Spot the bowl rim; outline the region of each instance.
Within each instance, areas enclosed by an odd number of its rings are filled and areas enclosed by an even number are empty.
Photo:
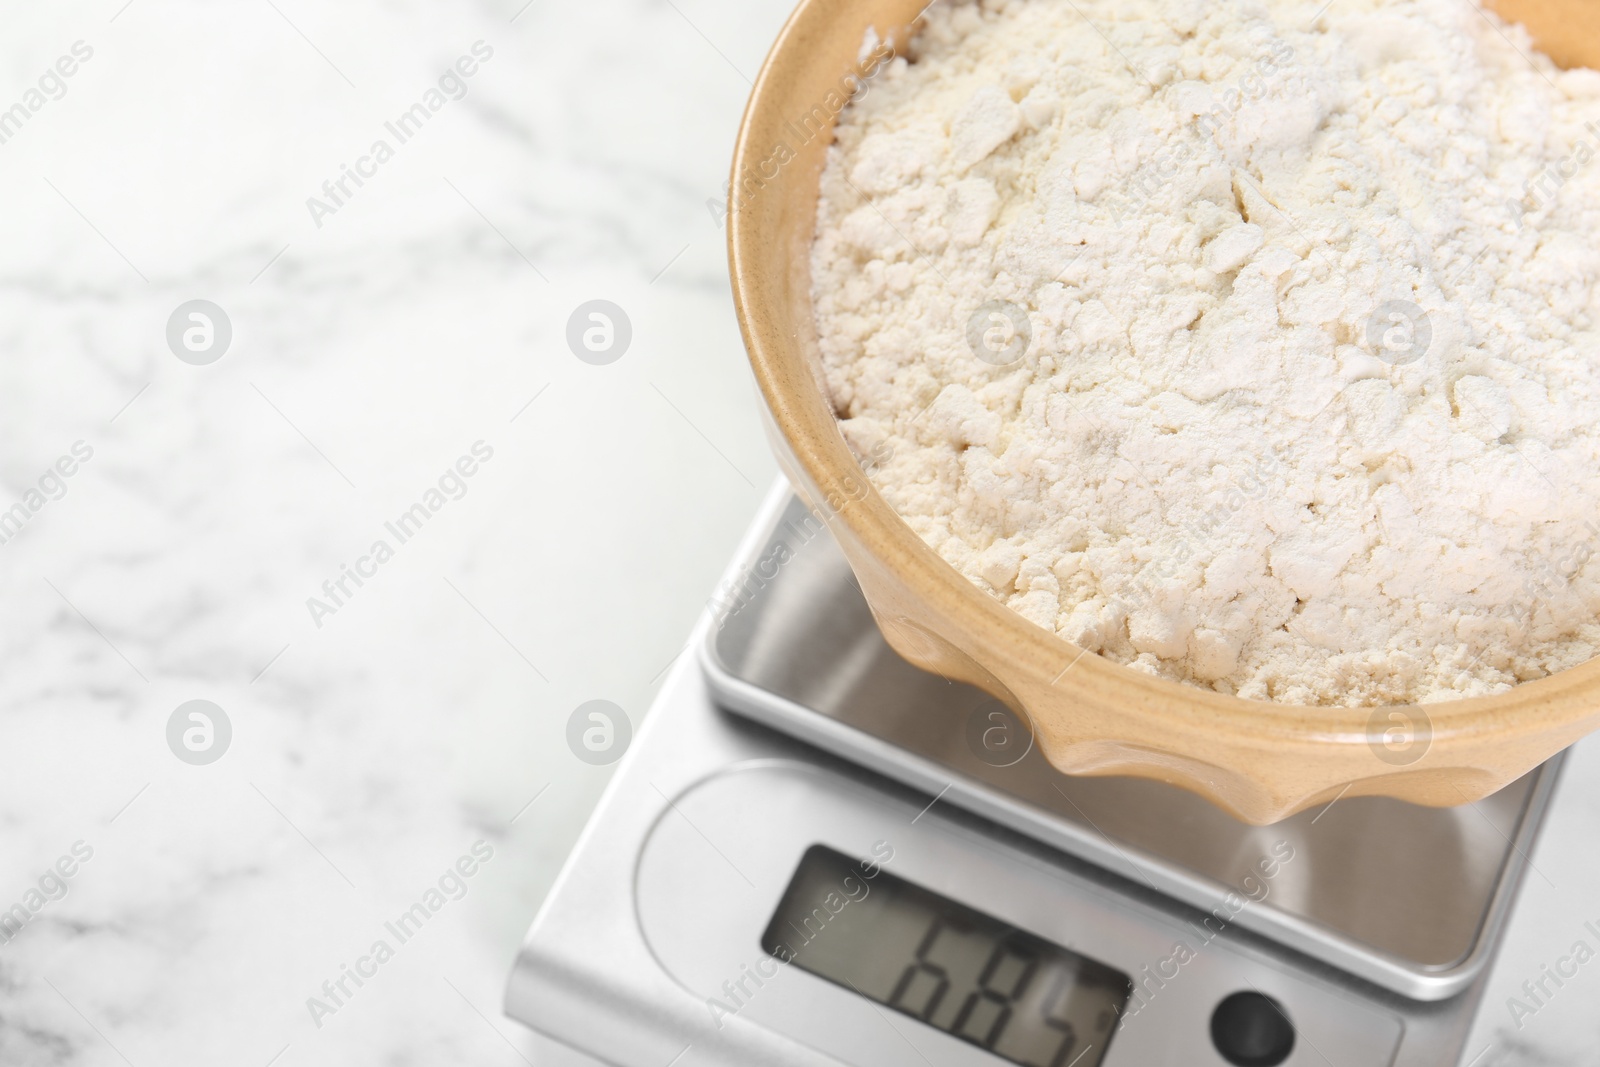
[[[945,618],[957,618],[968,632],[981,631],[986,656],[1004,658],[1011,669],[1035,674],[1072,660],[1085,675],[1117,688],[1161,729],[1181,734],[1212,733],[1218,718],[1278,747],[1285,743],[1323,747],[1330,743],[1369,743],[1377,716],[1414,711],[1431,727],[1433,748],[1449,740],[1512,732],[1519,735],[1576,724],[1600,711],[1600,657],[1495,694],[1411,704],[1349,705],[1303,705],[1245,698],[1147,674],[1082,649],[1024,617],[977,586],[936,553],[881,496],[845,442],[830,404],[809,374],[799,379],[817,390],[833,427],[826,433],[805,410],[803,390],[785,371],[784,352],[797,344],[767,318],[755,282],[765,238],[754,207],[729,194],[726,219],[730,274],[736,311],[754,377],[774,423],[808,478],[823,487],[853,480],[863,491],[831,514],[881,560],[892,560],[896,575]],[[780,82],[800,62],[795,49],[826,8],[843,6],[848,0],[799,0],[763,63],[742,116],[733,154],[730,184],[734,187],[761,155],[755,137],[767,111],[782,98]],[[811,283],[810,263],[798,265],[808,287]]]

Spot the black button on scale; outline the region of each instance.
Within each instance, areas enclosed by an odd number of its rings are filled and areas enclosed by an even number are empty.
[[[1216,1050],[1233,1067],[1276,1067],[1289,1057],[1295,1045],[1295,1031],[1287,1014],[1277,1001],[1258,992],[1246,991],[1231,994],[1219,1004],[1211,1019],[1211,1037]]]

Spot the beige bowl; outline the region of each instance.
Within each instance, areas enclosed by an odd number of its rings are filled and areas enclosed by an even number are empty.
[[[1600,67],[1600,5],[1591,0],[1491,0],[1489,5],[1507,19],[1524,24],[1540,48],[1563,67],[1583,66]]]
[[[779,460],[797,490],[827,516],[887,639],[902,656],[925,669],[980,686],[1030,718],[1045,756],[1065,774],[1144,776],[1187,787],[1249,822],[1266,824],[1343,795],[1385,795],[1434,807],[1482,799],[1600,726],[1600,660],[1517,688],[1503,695],[1417,707],[1309,708],[1246,700],[1148,676],[1081,650],[1020,616],[975,586],[929,548],[878,494],[846,445],[823,390],[808,272],[820,174],[835,118],[859,73],[864,35],[869,26],[900,50],[925,0],[803,0],[780,36],[755,85],[736,147],[728,215],[731,268],[738,314]]]

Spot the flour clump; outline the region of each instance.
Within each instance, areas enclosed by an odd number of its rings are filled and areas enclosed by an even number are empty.
[[[1525,33],[1460,0],[1343,0],[1328,7],[1284,0],[972,0],[931,6],[909,56],[894,60],[842,114],[823,178],[811,272],[825,378],[847,442],[874,461],[871,480],[919,536],[966,577],[1039,626],[1140,671],[1250,698],[1300,704],[1381,705],[1488,695],[1591,659],[1600,651],[1600,161],[1600,73],[1559,70],[1535,53]]]

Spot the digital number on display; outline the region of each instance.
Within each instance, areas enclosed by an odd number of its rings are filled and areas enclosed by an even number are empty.
[[[820,845],[806,852],[762,939],[763,951],[1023,1067],[1098,1067],[1133,988],[1128,975],[882,871],[878,864],[859,862]]]

